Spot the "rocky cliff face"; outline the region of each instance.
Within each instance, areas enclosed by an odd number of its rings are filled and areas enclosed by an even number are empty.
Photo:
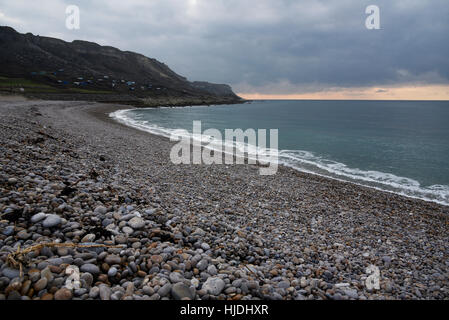
[[[131,95],[137,98],[155,98],[160,99],[164,97],[189,98],[212,100],[239,101],[239,97],[235,95],[230,86],[226,85],[212,84],[205,82],[190,82],[185,78],[175,73],[166,65],[156,60],[134,52],[124,51],[108,46],[101,46],[95,43],[84,41],[67,42],[57,39],[26,34],[21,34],[9,27],[0,27],[0,77],[22,78],[52,86],[56,89],[64,90],[81,88],[85,91],[111,91],[111,94],[122,94]]]

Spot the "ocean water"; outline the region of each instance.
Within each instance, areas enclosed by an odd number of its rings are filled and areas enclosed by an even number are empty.
[[[242,105],[198,106],[179,108],[137,109],[120,111],[110,115],[120,121],[143,130],[168,137],[175,129],[185,129],[191,132],[193,121],[202,120],[202,130],[215,127],[224,133],[224,129],[279,129],[279,157],[280,163],[300,170],[422,199],[449,205],[449,101],[443,101],[276,101],[256,101]]]

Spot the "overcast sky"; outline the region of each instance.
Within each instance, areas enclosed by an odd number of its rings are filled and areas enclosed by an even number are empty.
[[[68,41],[82,39],[141,53],[166,63],[176,72],[192,80],[201,80],[232,85],[235,91],[249,95],[319,95],[323,93],[357,97],[364,91],[372,96],[387,97],[394,92],[407,92],[411,87],[424,94],[449,94],[449,0],[443,0],[241,0],[69,0],[0,0],[0,24],[14,27],[17,31],[61,38]],[[78,5],[81,11],[81,30],[67,30],[65,8],[71,4]],[[365,25],[367,5],[377,5],[380,9],[381,30],[368,30]]]

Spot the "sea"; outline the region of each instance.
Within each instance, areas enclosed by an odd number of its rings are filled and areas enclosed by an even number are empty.
[[[168,137],[182,129],[193,132],[193,121],[201,121],[202,131],[211,128],[220,130],[225,137],[225,129],[278,129],[278,147],[280,164],[302,171],[412,197],[449,205],[449,101],[365,101],[271,100],[260,100],[241,104],[168,108],[170,107],[122,110],[112,113],[111,117],[130,126],[158,135]]]

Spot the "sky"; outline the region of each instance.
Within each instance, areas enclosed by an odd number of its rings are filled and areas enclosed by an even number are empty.
[[[0,0],[0,25],[8,25],[20,32],[60,38],[67,41],[81,39],[140,53],[166,63],[171,69],[193,81],[197,80],[230,84],[239,95],[251,99],[368,99],[449,100],[449,0],[203,0],[42,0],[38,1],[20,0]],[[72,31],[66,27],[66,7],[76,4],[80,10],[80,28]],[[365,12],[368,5],[376,5],[379,9],[380,29],[367,29],[365,22],[370,15]]]

